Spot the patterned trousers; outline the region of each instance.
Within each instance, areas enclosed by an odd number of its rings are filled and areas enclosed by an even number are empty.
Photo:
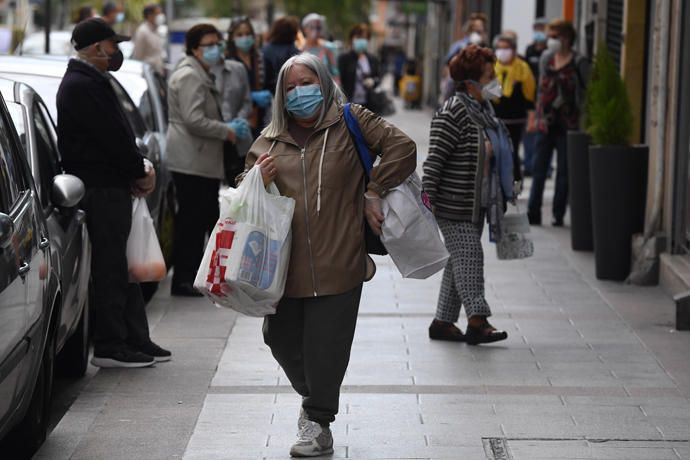
[[[450,256],[444,271],[435,318],[441,321],[454,323],[458,320],[461,306],[464,306],[467,317],[478,316],[491,316],[491,310],[485,298],[484,283],[484,265],[481,238],[484,222],[482,218],[478,224],[436,218],[445,240],[445,244]]]

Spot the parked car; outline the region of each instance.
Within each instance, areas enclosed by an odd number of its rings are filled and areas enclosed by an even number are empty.
[[[156,170],[157,176],[156,189],[146,198],[151,215],[155,222],[159,238],[167,252],[166,257],[171,256],[172,244],[165,246],[165,242],[172,242],[172,217],[174,213],[174,191],[173,184],[164,162],[164,158],[157,134],[148,127],[135,103],[117,79],[111,78],[111,82],[137,140],[141,153],[151,160]],[[66,69],[67,59],[3,56],[0,60],[0,77],[21,81],[29,85],[41,96],[52,118],[57,121],[56,96],[60,83]],[[144,285],[145,297],[150,298],[153,294],[155,285]],[[146,91],[144,83],[140,82],[142,94]]]
[[[68,56],[74,54],[74,49],[71,43],[72,30],[55,30],[50,32],[50,55],[57,56]],[[29,34],[15,50],[15,54],[19,55],[34,56],[45,55],[45,31],[40,31]],[[131,56],[134,47],[132,42],[121,42],[120,47],[126,59]]]
[[[59,270],[61,262],[51,228],[44,215],[44,206],[34,182],[29,165],[4,101],[0,100],[0,437],[3,441],[0,450],[3,458],[28,458],[39,447],[46,437],[48,413],[51,399],[54,363],[58,342],[63,295]],[[51,201],[61,209],[73,208],[83,197],[84,191],[82,182],[73,176],[57,175],[51,190]]]
[[[52,242],[52,249],[58,253],[62,305],[56,340],[57,365],[60,371],[71,378],[84,376],[88,365],[89,349],[89,289],[91,249],[85,219],[85,212],[76,208],[60,208],[52,195],[53,179],[64,174],[57,146],[57,137],[55,127],[44,103],[38,94],[26,84],[0,78],[0,93],[3,97],[27,158],[37,190]],[[80,189],[85,188],[80,179],[72,176],[70,180]]]

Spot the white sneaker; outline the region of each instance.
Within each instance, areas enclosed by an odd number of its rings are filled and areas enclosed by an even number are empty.
[[[299,433],[297,442],[290,448],[290,455],[294,457],[314,457],[333,453],[333,440],[331,432],[328,427],[323,427],[316,422],[307,419]]]

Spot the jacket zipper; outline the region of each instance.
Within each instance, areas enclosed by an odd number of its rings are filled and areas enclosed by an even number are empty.
[[[312,242],[311,242],[309,218],[308,215],[309,212],[306,171],[305,158],[306,142],[305,145],[301,150],[300,156],[303,176],[303,185],[305,205],[305,219],[309,252],[311,274],[314,292],[313,293],[314,297],[317,296],[315,276],[315,270],[313,258]]]

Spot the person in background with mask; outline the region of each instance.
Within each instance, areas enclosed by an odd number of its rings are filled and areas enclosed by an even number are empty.
[[[516,50],[517,46],[516,42],[512,36],[501,34],[494,39],[494,47],[497,60],[495,70],[497,78],[502,88],[501,98],[492,100],[497,115],[505,124],[510,134],[513,148],[513,171],[515,182],[522,181],[519,153],[519,148],[529,113],[533,111],[534,106],[536,86],[534,78],[527,62],[517,56]]]
[[[165,77],[165,73],[164,59],[165,55],[164,46],[164,40],[157,32],[158,27],[164,24],[166,19],[160,6],[156,4],[150,4],[144,7],[143,12],[144,21],[139,26],[136,31],[133,39],[134,43],[132,58],[138,60],[148,63],[161,75]]]
[[[378,59],[368,52],[370,34],[370,30],[367,24],[357,24],[350,30],[350,38],[351,50],[338,58],[338,65],[341,78],[343,91],[350,102],[362,105],[375,112],[381,108],[372,106],[370,95],[373,89],[379,84],[381,76],[379,63]]]
[[[322,38],[325,33],[325,17],[316,13],[310,13],[303,18],[302,22],[302,26],[305,42],[301,52],[312,54],[321,60],[328,70],[331,77],[335,80],[336,84],[340,84],[340,78],[337,55],[337,50],[334,44]]]
[[[250,86],[245,68],[241,63],[234,60],[225,59],[223,36],[219,36],[221,49],[220,58],[210,69],[221,98],[221,109],[223,120],[230,125],[237,135],[236,143],[224,142],[224,158],[225,180],[227,184],[234,185],[236,176],[244,170],[244,158],[253,141],[251,130],[248,119],[251,115],[253,108]]]
[[[106,2],[103,7],[102,12],[101,18],[111,27],[113,27],[117,24],[122,24],[125,18],[125,14],[121,6],[116,4],[112,2]]]
[[[250,149],[246,163],[246,172],[255,165],[259,167],[266,185],[274,182],[281,194],[296,201],[292,227],[292,245],[284,296],[277,306],[276,314],[265,317],[263,328],[264,340],[297,392],[302,396],[302,406],[298,420],[298,439],[289,452],[293,456],[312,457],[333,453],[333,438],[329,427],[338,412],[340,388],[348,365],[367,262],[364,233],[365,218],[375,233],[380,233],[383,218],[380,198],[410,175],[416,168],[416,147],[414,142],[397,128],[358,105],[351,105],[351,112],[357,120],[372,155],[382,156],[371,172],[371,180],[365,186],[365,173],[344,118],[340,92],[323,61],[312,55],[304,53],[289,59],[279,73],[271,122]]]
[[[202,259],[206,236],[211,232],[217,221],[219,213],[218,197],[220,182],[224,177],[224,141],[235,143],[241,131],[233,122],[224,122],[221,111],[222,102],[210,69],[222,59],[220,32],[212,24],[197,24],[187,31],[185,38],[186,56],[181,59],[172,73],[168,83],[169,124],[167,134],[167,165],[172,174],[176,190],[178,208],[175,219],[173,265],[174,269],[171,290],[172,296],[201,297],[200,293],[193,288],[193,282]]]
[[[300,53],[300,51],[296,45],[299,29],[299,18],[292,16],[285,16],[276,20],[273,24],[270,31],[267,44],[263,47],[262,52],[263,53],[266,87],[273,95],[275,92],[277,77],[280,69],[285,62],[291,57]]]
[[[94,352],[92,364],[99,367],[147,367],[157,362],[170,360],[171,354],[151,341],[140,284],[129,282],[126,248],[132,220],[132,196],[145,197],[155,188],[155,171],[152,164],[139,153],[131,127],[111,84],[109,71],[117,71],[122,64],[123,58],[117,44],[130,38],[116,34],[101,18],[90,18],[76,25],[72,34],[72,43],[78,55],[69,62],[57,94],[56,103],[59,122],[57,129],[59,147],[65,171],[78,177],[84,182],[86,193],[81,205],[86,212],[87,227],[92,246],[91,275],[94,287]]]
[[[486,46],[487,42],[487,35],[486,31],[488,19],[486,15],[482,13],[472,13],[469,20],[465,24],[463,28],[464,33],[464,37],[451,45],[446,56],[446,65],[444,69],[444,77],[441,83],[441,104],[455,93],[455,83],[449,73],[449,64],[452,58],[468,45],[473,44],[481,46]]]
[[[264,63],[261,51],[256,41],[256,34],[249,18],[245,16],[233,18],[228,33],[226,57],[243,64],[249,80],[253,105],[253,110],[248,119],[251,127],[253,137],[257,137],[266,125],[269,111],[272,100],[272,95],[265,85]]]
[[[489,223],[492,240],[497,240],[496,227],[498,216],[504,212],[504,202],[514,199],[511,142],[505,125],[496,117],[490,100],[501,96],[500,85],[496,79],[494,52],[489,48],[469,45],[450,61],[451,76],[457,84],[458,91],[447,100],[434,116],[431,123],[429,154],[423,166],[423,186],[428,195],[450,256],[443,275],[436,314],[428,330],[430,339],[468,343],[474,345],[505,340],[508,333],[496,329],[487,321],[492,312],[485,297],[484,264],[481,238],[485,215]],[[467,328],[464,334],[454,323],[458,321],[462,305],[468,318]]]
[[[539,81],[539,61],[542,54],[546,49],[546,35],[545,31],[547,22],[546,18],[537,18],[533,25],[533,42],[527,47],[525,57],[531,69],[537,85]],[[528,177],[532,177],[533,164],[536,147],[536,120],[534,114],[534,110],[528,113],[528,120],[525,134],[523,138],[524,156],[523,168],[524,176]]]
[[[531,225],[541,225],[541,213],[544,185],[554,148],[557,152],[557,165],[555,193],[552,208],[552,226],[562,227],[568,200],[568,177],[566,143],[566,136],[569,129],[579,129],[580,120],[590,68],[588,60],[573,49],[576,33],[572,24],[568,21],[558,19],[551,22],[548,27],[547,51],[542,56],[540,62],[540,75],[536,111],[536,126],[537,132],[535,161],[533,167],[533,179],[528,206],[528,217]]]

